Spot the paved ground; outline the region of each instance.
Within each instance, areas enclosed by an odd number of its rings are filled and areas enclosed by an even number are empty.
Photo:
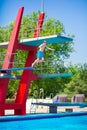
[[[48,99],[37,99],[39,100],[33,99],[28,99],[26,103],[26,112],[29,113],[49,113],[49,108],[45,106],[41,106],[31,105],[31,102],[44,102],[49,103],[50,102],[51,104],[52,100]],[[58,110],[56,111],[61,112],[66,112],[67,109],[68,111],[72,109],[73,109],[73,112],[86,111],[87,111],[87,107],[83,108],[80,108],[76,106],[74,107],[70,106],[72,107],[66,107],[62,106],[64,107],[58,107]],[[6,110],[5,113],[7,115],[13,115],[14,113],[14,111],[12,110]]]

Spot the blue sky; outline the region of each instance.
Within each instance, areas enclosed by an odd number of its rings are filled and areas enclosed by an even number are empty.
[[[86,54],[87,48],[87,0],[44,0],[44,10],[46,14],[50,17],[51,17],[55,18],[59,20],[64,24],[65,28],[66,34],[73,34],[75,35],[74,44],[75,42],[74,46],[75,52],[71,54],[71,56],[69,60],[67,61],[72,61],[73,64],[82,63],[87,63],[87,52]],[[4,26],[9,24],[10,22],[15,20],[19,7],[24,6],[24,14],[28,14],[27,13],[31,14],[31,13],[36,11],[41,10],[41,1],[43,0],[0,0],[0,26]]]

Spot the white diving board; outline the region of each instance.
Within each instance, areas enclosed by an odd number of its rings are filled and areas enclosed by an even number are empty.
[[[0,48],[7,48],[8,46],[9,41],[1,43],[0,44]]]
[[[38,103],[34,102],[36,103],[33,102],[32,104],[46,106],[78,106],[82,108],[85,107],[87,107],[87,102],[61,102],[51,103],[37,102]]]
[[[70,42],[74,40],[71,38],[59,35],[52,35],[50,36],[46,36],[42,37],[32,38],[22,40],[21,39],[19,43],[22,44],[30,46],[38,46],[43,43],[44,40],[46,40],[47,44],[52,44],[59,43]],[[0,47],[5,48],[7,48],[9,42],[2,42],[4,43],[0,43]]]
[[[81,108],[87,107],[87,103],[83,102],[76,102],[78,103],[74,102],[64,102],[50,103],[37,102],[33,103],[35,102],[31,103],[34,105],[46,106],[49,107],[49,113],[57,113],[57,107],[64,107],[62,106],[66,107],[64,106],[69,107],[67,106],[71,107],[70,106],[74,107],[75,106],[79,106]]]
[[[57,73],[53,74],[38,74],[38,77],[41,78],[51,78],[64,77],[69,77],[73,76],[73,74],[67,73]]]

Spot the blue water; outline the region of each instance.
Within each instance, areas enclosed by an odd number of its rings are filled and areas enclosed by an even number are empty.
[[[72,116],[66,117],[50,118],[40,119],[28,120],[14,121],[4,122],[0,122],[0,130],[87,130],[87,115],[82,115],[84,116]]]

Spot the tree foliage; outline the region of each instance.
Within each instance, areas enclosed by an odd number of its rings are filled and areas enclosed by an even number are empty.
[[[68,94],[70,97],[74,94],[85,94],[86,97],[87,95],[87,79],[86,81],[87,77],[87,65],[85,62],[83,65],[79,64],[81,65],[76,65],[71,67],[71,65],[70,66],[69,70],[71,68],[71,70],[73,73],[74,74],[71,81],[67,84],[66,85],[65,90],[64,88],[64,92]]]
[[[47,61],[43,63],[45,67],[44,66],[43,72],[46,73],[62,73],[67,72],[67,70],[63,63],[64,59],[65,59],[69,58],[70,54],[74,51],[73,46],[73,42],[69,42],[65,43],[52,45],[48,45],[51,47],[55,49],[56,50],[52,53],[48,51],[45,52],[45,56],[47,60],[49,58],[51,59],[48,65],[48,68],[51,64],[51,68],[49,70],[47,67]],[[36,97],[36,91],[35,91],[36,89],[39,96],[39,92],[40,88],[43,88],[45,92],[45,96],[49,96],[51,92],[52,93],[56,94],[57,93],[63,93],[67,83],[69,83],[71,79],[71,77],[69,78],[65,77],[67,78],[62,78],[48,79],[44,79],[32,82],[30,91],[29,92],[30,95],[35,95]],[[21,39],[29,38],[33,37],[33,35],[37,22],[38,16],[40,12],[40,11],[36,12],[33,12],[33,13],[29,15],[29,14],[24,15],[22,21],[19,37],[19,41]],[[42,32],[41,31],[41,36],[45,36],[52,35],[56,34],[59,35],[65,34],[65,31],[63,23],[59,20],[52,18],[48,18],[46,14],[46,21],[44,21]],[[4,27],[0,27],[0,42],[9,41],[11,33],[13,28],[14,22],[11,22],[8,26]],[[26,52],[17,51],[17,57],[15,58],[18,63],[19,61],[24,63],[25,62],[21,60],[28,56]],[[9,94],[15,92],[17,88],[15,86],[17,86],[17,81],[14,81],[14,86],[13,85],[13,81],[11,81],[7,96],[11,95]],[[6,52],[6,50],[0,48],[0,52]],[[39,70],[35,73],[41,73],[42,70]],[[17,65],[21,67],[21,64],[19,64]],[[20,74],[21,74],[21,72],[17,72]],[[23,63],[22,65],[24,65]],[[38,67],[39,69],[39,66]],[[69,70],[68,71],[69,73]]]

